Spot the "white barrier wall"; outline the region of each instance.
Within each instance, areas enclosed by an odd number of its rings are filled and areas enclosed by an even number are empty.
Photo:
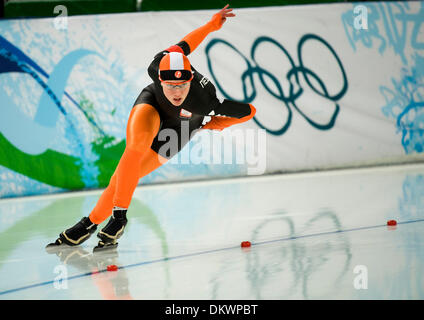
[[[423,2],[365,4],[369,24],[365,25],[358,14],[353,13],[358,4],[346,4],[264,9],[259,11],[252,9],[241,11],[226,29],[204,47],[208,56],[213,80],[218,82],[225,96],[254,103],[257,108],[256,125],[267,130],[267,172],[311,169],[408,161],[412,159],[422,159],[423,143],[423,61],[424,38],[419,31],[424,20]],[[359,26],[363,25],[369,29],[355,29],[355,18]]]
[[[252,103],[258,111],[253,121],[218,132],[202,131],[171,161],[144,179],[146,183],[243,175],[423,160],[423,115],[424,37],[420,31],[424,20],[424,1],[411,2],[362,3],[243,9],[235,9],[236,17],[228,20],[222,29],[210,35],[189,57],[194,67],[214,83],[219,97]],[[150,83],[146,68],[156,53],[179,41],[188,33],[207,22],[215,11],[194,11],[190,12],[156,12],[45,19],[0,21],[0,197],[53,192],[66,190],[105,187],[125,146],[125,126],[131,107],[142,88]]]

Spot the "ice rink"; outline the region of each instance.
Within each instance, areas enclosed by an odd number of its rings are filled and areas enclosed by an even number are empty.
[[[116,251],[92,254],[98,238],[94,235],[80,247],[67,247],[52,253],[46,252],[45,246],[56,239],[59,233],[90,213],[102,190],[0,200],[0,299],[217,299],[409,299],[424,299],[424,165],[409,165],[280,175],[164,185],[138,186],[128,213],[129,223]],[[241,241],[250,241],[253,245],[249,248],[240,248]],[[106,271],[107,265],[118,265],[118,271]],[[399,223],[394,227],[387,226],[387,221],[393,219]]]

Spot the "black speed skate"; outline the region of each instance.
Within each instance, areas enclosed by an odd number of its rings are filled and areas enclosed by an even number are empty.
[[[118,245],[117,240],[121,237],[124,232],[125,227],[127,223],[126,212],[128,210],[120,210],[114,209],[112,215],[107,224],[97,235],[100,240],[98,244],[93,251],[101,251],[105,249],[109,249],[116,248]]]
[[[92,223],[88,217],[83,217],[77,224],[61,233],[60,234],[58,239],[53,243],[48,244],[47,247],[48,248],[59,246],[65,244],[72,246],[80,245],[90,237],[94,233],[97,228],[97,224]]]

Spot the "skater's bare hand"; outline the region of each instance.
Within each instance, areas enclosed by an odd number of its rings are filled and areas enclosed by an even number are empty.
[[[229,7],[229,4],[226,5],[226,6],[217,13],[212,16],[211,22],[214,27],[214,29],[215,31],[220,29],[225,22],[228,17],[234,17],[235,15],[236,14],[232,13],[232,9],[227,7]]]

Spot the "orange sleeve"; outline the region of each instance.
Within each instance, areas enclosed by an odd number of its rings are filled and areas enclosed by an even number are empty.
[[[206,37],[211,32],[219,30],[222,27],[223,23],[221,16],[219,13],[215,13],[209,22],[193,31],[184,37],[181,41],[185,41],[188,44],[190,48],[190,52],[193,52],[198,46]]]
[[[240,118],[230,117],[216,116],[212,116],[212,120],[204,125],[201,129],[221,130],[220,131],[230,126],[241,123],[245,122],[253,118],[256,112],[256,110],[254,106],[250,104],[249,105],[251,110],[250,114],[244,117]]]
[[[174,45],[170,47],[165,50],[165,51],[172,52],[178,52],[184,54],[184,52],[182,48],[178,45]]]

